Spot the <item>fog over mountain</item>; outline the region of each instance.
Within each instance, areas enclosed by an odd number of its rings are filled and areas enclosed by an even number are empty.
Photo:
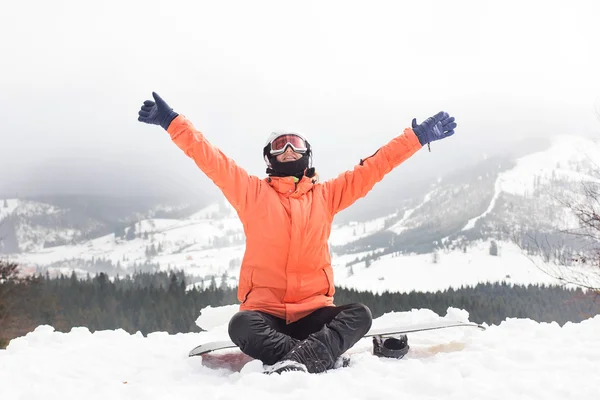
[[[419,122],[443,109],[456,117],[458,125],[456,136],[414,156],[382,184],[401,185],[462,168],[504,149],[521,147],[521,140],[538,140],[557,134],[572,133],[592,137],[600,134],[596,112],[600,109],[600,54],[597,50],[599,3],[590,1],[573,3],[511,0],[498,5],[469,0],[454,2],[407,2],[383,1],[370,4],[308,1],[297,4],[277,1],[246,2],[174,1],[169,4],[108,1],[91,5],[72,0],[54,2],[34,1],[4,4],[1,32],[0,52],[4,55],[0,76],[0,194],[15,196],[49,194],[173,195],[180,196],[218,195],[210,182],[158,127],[137,122],[137,110],[156,90],[176,111],[187,116],[208,139],[253,174],[265,175],[261,149],[270,131],[281,129],[299,130],[308,136],[315,151],[314,160],[322,179],[328,179],[351,167],[410,126],[413,117]]]

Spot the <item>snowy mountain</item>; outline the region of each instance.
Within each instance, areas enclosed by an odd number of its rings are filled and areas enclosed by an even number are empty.
[[[596,141],[576,136],[556,137],[547,149],[518,157],[488,158],[466,170],[450,173],[398,200],[395,210],[366,221],[344,221],[343,217],[334,226],[330,239],[337,284],[369,290],[432,290],[481,282],[506,280],[522,283],[550,281],[513,242],[524,235],[544,233],[559,239],[556,231],[576,224],[573,214],[559,203],[558,196],[579,196],[582,181],[597,181],[596,173],[600,164],[600,147]],[[80,200],[77,207],[68,202],[15,199],[0,201],[0,237],[4,238],[3,251],[29,271],[44,269],[68,274],[73,270],[81,274],[103,271],[113,275],[142,271],[181,269],[201,280],[216,277],[235,286],[244,249],[244,234],[236,213],[225,201],[204,206],[185,204],[172,205],[147,203],[142,207],[120,207],[118,214],[107,212],[106,203],[102,212]]]
[[[24,253],[67,244],[79,243],[111,233],[121,234],[133,221],[148,217],[161,218],[176,218],[189,212],[189,209],[196,209],[199,205],[181,202],[167,201],[157,198],[114,198],[98,196],[46,196],[34,198],[20,199],[10,198],[0,199],[0,253],[10,254],[15,253]]]

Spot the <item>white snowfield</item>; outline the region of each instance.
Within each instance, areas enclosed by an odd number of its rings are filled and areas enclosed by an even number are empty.
[[[316,375],[293,372],[277,375],[262,375],[262,364],[258,360],[230,364],[231,368],[204,365],[200,357],[187,357],[188,350],[203,342],[222,339],[229,316],[237,309],[233,306],[207,310],[197,322],[211,328],[208,332],[171,335],[164,333],[153,333],[145,337],[139,333],[131,335],[121,330],[90,333],[87,328],[76,328],[68,333],[59,333],[49,326],[40,326],[34,332],[12,341],[6,350],[0,350],[0,400],[30,399],[58,400],[71,399],[293,399],[445,399],[575,399],[596,398],[600,385],[598,377],[600,362],[600,316],[574,324],[539,323],[523,319],[510,319],[481,331],[473,328],[455,328],[410,334],[409,339],[410,351],[403,360],[377,358],[371,354],[371,342],[365,338],[351,348],[351,366]],[[374,327],[448,320],[468,320],[468,312],[450,308],[444,317],[422,309],[387,314],[373,321]]]

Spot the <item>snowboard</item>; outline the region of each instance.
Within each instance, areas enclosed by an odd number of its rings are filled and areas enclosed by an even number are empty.
[[[456,327],[470,327],[482,330],[487,329],[483,326],[475,323],[454,321],[440,321],[436,322],[426,323],[386,328],[372,329],[362,337],[382,337],[380,338],[391,337],[403,334]],[[223,340],[204,343],[192,349],[189,353],[189,357],[205,355],[218,350],[238,347],[230,340]]]

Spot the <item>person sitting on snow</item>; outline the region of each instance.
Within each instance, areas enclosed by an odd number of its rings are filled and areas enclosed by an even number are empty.
[[[263,179],[248,173],[209,142],[184,116],[174,112],[160,96],[153,92],[154,101],[146,99],[138,113],[138,121],[159,125],[169,133],[172,140],[220,189],[236,211],[243,225],[246,238],[246,248],[241,266],[237,296],[241,304],[238,312],[231,318],[228,331],[231,339],[244,353],[267,364],[269,373],[297,370],[313,373],[320,373],[332,368],[340,356],[362,338],[370,329],[373,320],[369,308],[362,304],[334,305],[335,288],[328,243],[334,216],[364,196],[388,173],[430,142],[452,136],[457,123],[445,112],[441,112],[419,124],[413,119],[412,126],[354,167],[333,179],[320,183],[312,163],[312,149],[306,137],[296,132],[275,132],[270,135],[263,149],[268,176]]]

